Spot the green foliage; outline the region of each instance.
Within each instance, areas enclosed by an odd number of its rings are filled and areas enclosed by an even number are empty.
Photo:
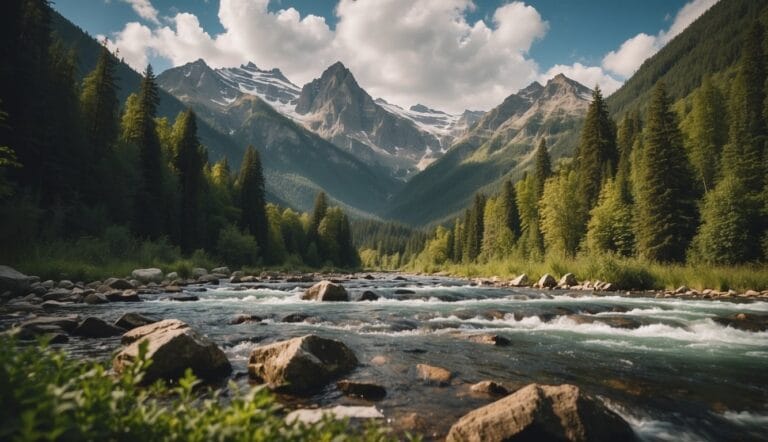
[[[463,258],[467,261],[473,261],[477,259],[480,254],[483,241],[484,231],[484,218],[486,198],[481,194],[476,194],[473,205],[465,224],[463,243]]]
[[[647,259],[667,262],[684,260],[686,251],[695,229],[697,218],[697,211],[694,196],[693,179],[687,157],[683,149],[681,136],[675,116],[671,111],[668,97],[664,86],[661,82],[655,89],[646,120],[642,153],[638,171],[639,191],[637,197],[637,244],[639,254]]]
[[[726,114],[725,101],[720,91],[712,82],[708,76],[694,95],[692,114],[692,127],[690,131],[691,145],[689,154],[692,164],[696,171],[696,176],[705,192],[713,190],[720,166],[720,158],[721,152],[727,140],[727,119],[722,117]]]
[[[583,207],[578,199],[577,191],[580,177],[575,171],[563,171],[554,177],[547,180],[540,203],[540,212],[541,216],[540,225],[546,247],[548,251],[571,257],[575,255],[583,233],[582,216]]]
[[[0,395],[0,440],[152,440],[175,441],[332,441],[392,440],[385,429],[373,424],[361,430],[352,430],[345,422],[325,419],[315,424],[284,423],[281,408],[266,388],[254,388],[244,391],[231,382],[225,390],[204,389],[189,369],[174,388],[158,383],[148,388],[140,387],[140,381],[151,360],[145,359],[146,347],[142,348],[139,360],[119,376],[109,376],[108,368],[98,362],[70,359],[62,352],[52,350],[44,345],[20,347],[12,340],[3,337],[0,341]]]
[[[576,164],[578,175],[578,188],[577,199],[586,211],[590,210],[596,202],[603,182],[615,173],[618,161],[618,155],[615,125],[609,116],[606,104],[598,86],[594,91],[581,134],[581,138],[576,157]]]
[[[589,251],[593,253],[616,253],[623,256],[631,256],[634,252],[634,224],[632,206],[627,203],[622,193],[621,184],[614,180],[609,180],[604,185],[597,204],[590,213],[590,220],[587,227],[586,244]]]
[[[257,265],[259,258],[259,249],[256,239],[251,235],[242,231],[235,225],[231,225],[221,230],[217,244],[217,249],[218,253],[226,263],[230,263],[235,266]]]
[[[533,176],[535,177],[537,190],[540,196],[543,194],[544,185],[546,180],[551,177],[553,173],[552,168],[551,161],[547,147],[545,138],[542,138],[539,143],[534,155],[534,167]]]
[[[188,252],[204,245],[204,237],[202,203],[205,181],[203,169],[207,155],[205,153],[197,137],[196,115],[190,109],[178,116],[173,129],[173,169],[177,176],[178,186],[179,204],[178,221],[179,243],[183,251]]]
[[[543,240],[540,229],[539,222],[539,196],[536,186],[536,181],[532,175],[528,176],[516,184],[517,206],[520,213],[520,219],[521,233],[518,242],[518,248],[523,256],[534,257],[539,257],[543,255]]]
[[[262,252],[266,251],[268,239],[268,228],[265,207],[265,185],[260,156],[257,150],[252,146],[248,146],[244,155],[237,183],[239,196],[238,205],[241,212],[241,227],[254,236]]]
[[[496,198],[491,198],[485,203],[484,224],[482,243],[482,255],[484,259],[490,259],[501,258],[510,255],[513,249],[515,239],[512,231],[509,227],[509,223],[508,219],[509,213],[504,203],[504,192]]]

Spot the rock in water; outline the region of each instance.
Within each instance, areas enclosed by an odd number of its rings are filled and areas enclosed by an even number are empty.
[[[510,281],[509,285],[513,287],[523,287],[528,286],[529,282],[529,278],[528,278],[527,274],[522,274]]]
[[[424,381],[429,384],[436,384],[439,386],[445,386],[449,384],[452,378],[452,374],[450,371],[440,367],[432,366],[425,364],[418,364],[417,367],[418,376]]]
[[[125,329],[110,324],[100,318],[92,317],[88,317],[81,322],[73,331],[72,333],[79,336],[94,338],[102,338],[114,336],[118,336],[125,332]]]
[[[149,282],[160,283],[164,278],[164,274],[160,269],[154,268],[147,268],[145,269],[136,269],[131,273],[132,278],[137,280],[144,284],[151,283]]]
[[[563,287],[567,286],[572,287],[578,285],[578,283],[574,274],[570,273],[565,273],[567,274],[563,275],[558,283],[558,287]]]
[[[354,353],[342,342],[323,338],[312,334],[255,348],[250,355],[249,366],[249,373],[252,377],[267,383],[273,388],[298,393],[322,386],[330,381],[334,377],[349,372],[357,366],[358,361]]]
[[[157,320],[134,312],[124,313],[115,323],[115,326],[130,330],[150,324],[157,322]]]
[[[494,381],[489,380],[485,380],[472,385],[469,390],[473,392],[485,394],[496,396],[504,396],[510,393],[509,392],[508,389],[502,385]]]
[[[12,296],[18,296],[25,295],[30,289],[31,281],[31,277],[27,276],[8,266],[0,265],[0,295],[6,292],[10,292]]]
[[[124,334],[122,340],[127,346],[116,355],[113,361],[113,366],[116,372],[121,372],[134,362],[139,353],[139,346],[146,341],[148,345],[146,358],[152,358],[152,363],[148,368],[142,382],[148,385],[159,379],[173,380],[183,376],[185,370],[189,367],[198,378],[210,380],[222,377],[231,372],[231,366],[224,352],[209,339],[199,334],[182,321],[169,319],[136,328]]]
[[[556,286],[557,285],[557,281],[552,276],[548,274],[544,274],[539,280],[537,284],[537,287],[542,288],[551,288]]]
[[[302,299],[306,300],[329,301],[348,301],[349,298],[346,289],[341,285],[325,280],[312,286],[302,295]]]
[[[293,411],[286,416],[285,422],[289,424],[300,422],[306,424],[313,424],[318,422],[327,417],[337,420],[383,419],[384,415],[373,406],[345,406],[339,405],[332,408],[320,409],[301,409]]]
[[[383,399],[386,395],[386,389],[379,385],[371,383],[346,380],[343,380],[336,383],[337,387],[346,395],[374,401]]]
[[[495,441],[518,440],[554,441],[635,441],[636,436],[626,421],[599,402],[582,394],[578,387],[566,384],[558,386],[530,384],[511,395],[473,411],[460,418],[451,428],[446,441]]]

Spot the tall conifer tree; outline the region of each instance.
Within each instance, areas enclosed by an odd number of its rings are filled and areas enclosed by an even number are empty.
[[[599,87],[596,86],[592,97],[592,101],[588,109],[581,135],[580,143],[577,151],[576,164],[579,179],[578,198],[583,210],[588,211],[595,205],[602,185],[606,178],[610,177],[615,172],[618,159],[618,152],[616,142],[616,132],[613,121],[609,117],[607,107]]]
[[[238,179],[239,205],[241,212],[241,227],[255,237],[262,256],[267,255],[268,225],[266,211],[265,186],[260,156],[257,150],[252,146],[248,146],[244,154]]]
[[[205,230],[203,224],[203,214],[201,209],[204,181],[203,169],[205,164],[202,147],[197,136],[197,130],[196,117],[193,111],[188,109],[180,114],[174,128],[173,166],[178,179],[180,203],[179,226],[178,231],[180,236],[179,241],[182,251],[189,252],[204,245],[203,233]]]

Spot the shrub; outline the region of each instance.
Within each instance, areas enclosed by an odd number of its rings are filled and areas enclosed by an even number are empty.
[[[0,440],[59,440],[228,441],[324,441],[391,440],[390,436],[380,427],[371,425],[362,430],[351,430],[346,423],[327,419],[312,425],[286,424],[280,414],[281,409],[267,389],[255,388],[242,393],[235,384],[229,384],[227,401],[221,400],[222,392],[199,388],[199,384],[190,371],[173,387],[158,383],[147,389],[139,387],[139,382],[150,361],[145,359],[146,345],[137,363],[119,376],[111,376],[104,365],[90,361],[68,359],[63,352],[53,351],[43,344],[20,349],[12,339],[0,337]]]
[[[217,251],[224,262],[237,266],[256,265],[258,260],[259,251],[256,240],[252,235],[242,232],[235,225],[230,225],[222,230],[219,236],[217,247]]]

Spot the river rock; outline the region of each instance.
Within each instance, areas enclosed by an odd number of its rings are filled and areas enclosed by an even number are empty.
[[[72,281],[68,280],[60,280],[56,286],[57,288],[69,290],[74,289],[75,285]]]
[[[72,295],[71,291],[67,289],[62,289],[58,288],[49,291],[41,296],[44,301],[54,300],[52,301],[60,301]]]
[[[489,380],[485,380],[472,385],[469,390],[474,393],[486,394],[494,396],[504,396],[509,394],[509,390],[502,385],[494,381]]]
[[[383,399],[386,395],[386,389],[379,385],[371,383],[346,380],[337,382],[337,386],[345,395],[375,401]]]
[[[310,318],[310,315],[303,313],[292,313],[285,316],[281,319],[281,322],[290,323],[296,323],[303,322],[307,319]]]
[[[159,320],[134,312],[129,312],[122,315],[119,319],[115,321],[114,325],[118,327],[122,328],[126,330],[130,330],[150,324],[157,322]]]
[[[152,359],[152,364],[147,368],[142,383],[149,384],[159,379],[171,380],[180,378],[189,367],[198,378],[206,380],[213,380],[229,374],[231,370],[231,366],[224,352],[209,339],[199,334],[185,323],[174,319],[169,319],[136,328],[124,334],[122,340],[127,346],[116,355],[113,361],[113,366],[116,372],[120,373],[133,363],[139,352],[139,347],[144,341],[148,344],[146,357]]]
[[[127,290],[135,288],[128,280],[120,278],[109,278],[103,282],[102,286],[105,286],[111,289],[118,290]]]
[[[92,317],[87,317],[71,332],[75,335],[91,338],[102,338],[121,335],[125,332],[125,329],[110,324],[100,318]]]
[[[379,299],[381,297],[375,293],[371,291],[364,291],[359,299],[359,301],[375,301]]]
[[[209,274],[206,268],[197,267],[199,268],[193,268],[192,272],[192,276],[195,278],[200,278]]]
[[[188,294],[178,294],[180,295],[176,295],[168,297],[167,299],[171,301],[184,302],[189,302],[198,301],[199,297],[194,295]]]
[[[423,364],[418,364],[416,367],[419,378],[428,384],[435,384],[439,386],[445,386],[449,384],[452,378],[452,374],[450,371],[440,367]]]
[[[7,292],[9,292],[12,297],[15,296],[25,295],[29,292],[29,288],[32,283],[32,279],[28,276],[11,267],[0,265],[0,294]]]
[[[109,303],[109,300],[104,293],[92,293],[88,295],[82,300],[87,304],[92,304],[92,305]]]
[[[327,280],[324,280],[314,285],[307,290],[305,292],[302,296],[302,300],[333,301],[348,301],[349,299],[346,289],[340,285]]]
[[[216,274],[225,275],[223,276],[228,277],[232,274],[229,268],[225,266],[214,268],[210,271],[213,273]]]
[[[110,292],[106,294],[107,299],[112,302],[141,302],[142,300],[138,295],[137,291],[133,290],[126,290],[124,291],[116,291]]]
[[[460,418],[451,428],[446,440],[467,442],[521,440],[552,441],[632,441],[637,439],[628,423],[597,400],[588,397],[581,393],[578,387],[570,385],[553,386],[530,384],[511,395],[473,411]]]
[[[252,322],[261,322],[264,318],[261,316],[250,314],[239,314],[234,317],[230,320],[230,324],[235,325]]]
[[[557,285],[557,281],[549,274],[545,274],[541,276],[536,285],[537,287],[542,288],[552,288],[556,286]]]
[[[413,290],[407,289],[396,289],[394,292],[394,294],[399,295],[412,295],[417,293]]]
[[[511,281],[510,281],[509,285],[513,287],[525,287],[529,285],[529,279],[527,275],[528,274],[523,273],[515,278]]]
[[[345,406],[339,405],[332,408],[318,409],[301,409],[293,411],[285,417],[285,422],[289,424],[300,422],[306,424],[313,424],[319,422],[327,417],[337,420],[352,420],[383,419],[384,415],[373,406]]]
[[[569,315],[567,318],[579,324],[585,324],[600,323],[605,324],[613,328],[632,329],[636,329],[642,326],[643,324],[636,320],[626,316],[598,316],[576,315]]]
[[[344,344],[338,341],[319,337],[314,334],[296,338],[258,347],[252,351],[249,361],[249,373],[251,377],[265,382],[272,388],[297,393],[313,389],[326,384],[334,377],[349,372],[357,366],[358,361],[354,353]]]
[[[151,282],[158,283],[162,282],[164,275],[161,269],[155,268],[148,268],[144,269],[136,269],[132,271],[131,276],[133,279],[138,280],[141,284],[146,284]]]
[[[578,285],[578,281],[576,279],[575,275],[571,273],[566,273],[566,274],[562,276],[558,283],[558,287],[567,287],[565,286],[572,287]]]
[[[79,325],[79,317],[76,315],[70,315],[66,316],[56,317],[52,316],[48,317],[44,316],[27,320],[18,325],[23,329],[31,329],[33,330],[41,326],[55,326],[67,332],[71,332]]]
[[[488,345],[503,346],[507,346],[511,344],[510,340],[502,336],[495,334],[481,334],[477,335],[470,335],[466,338],[472,342],[484,344]]]
[[[712,318],[715,322],[723,326],[750,332],[763,332],[768,330],[768,315],[755,314],[749,313],[738,313],[727,317],[720,317]]]

